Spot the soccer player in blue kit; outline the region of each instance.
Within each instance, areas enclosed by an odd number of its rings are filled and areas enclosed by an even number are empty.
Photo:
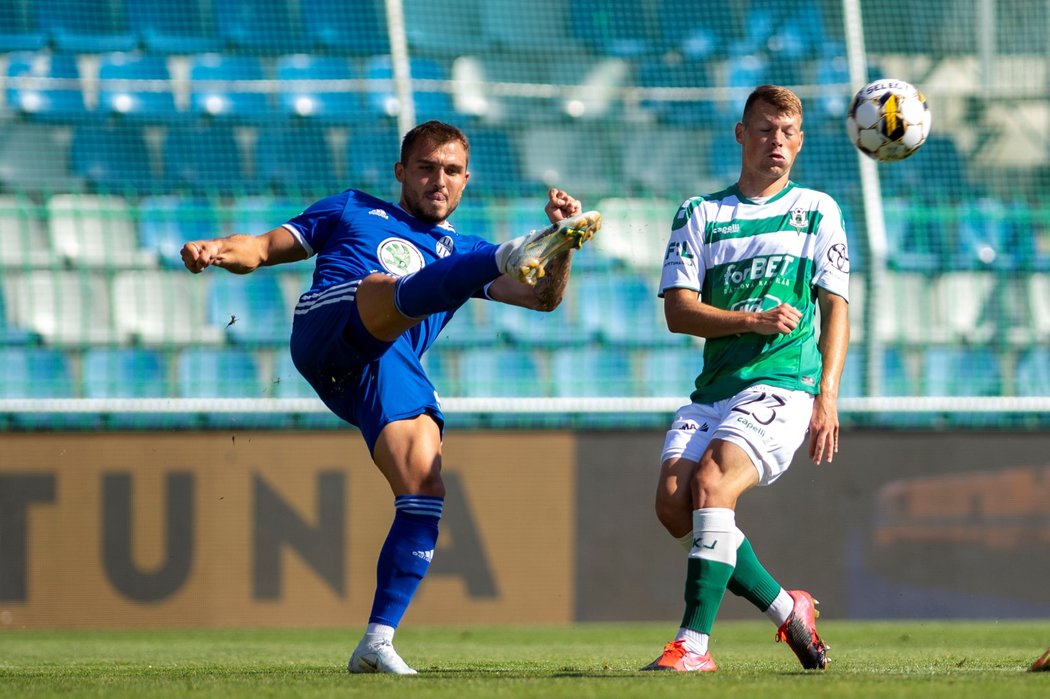
[[[416,674],[392,647],[394,633],[433,557],[443,508],[444,488],[441,475],[443,417],[437,395],[420,362],[421,355],[431,346],[455,311],[473,296],[549,312],[560,304],[569,275],[572,254],[601,227],[598,212],[581,213],[581,203],[560,189],[550,189],[545,211],[552,225],[499,245],[457,233],[447,219],[456,209],[469,178],[469,141],[462,131],[449,124],[429,120],[405,134],[394,173],[402,189],[397,205],[352,189],[318,201],[290,221],[262,235],[239,235],[185,243],[181,253],[186,268],[197,274],[211,265],[241,274],[272,265],[317,257],[312,287],[301,296],[294,313],[291,347],[293,362],[331,411],[360,429],[374,461],[394,492],[395,517],[377,563],[377,585],[368,625],[347,666],[350,673]]]

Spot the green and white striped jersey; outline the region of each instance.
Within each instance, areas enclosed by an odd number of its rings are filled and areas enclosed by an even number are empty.
[[[816,338],[816,290],[818,286],[848,300],[849,264],[847,244],[840,208],[829,195],[789,183],[787,188],[760,204],[744,198],[735,185],[723,191],[686,200],[675,215],[663,265],[659,296],[669,289],[695,289],[703,302],[722,309],[764,311],[786,302],[803,313],[799,324],[790,334],[766,335],[747,333],[705,340],[703,370],[695,381],[692,402],[710,403],[733,396],[750,385],[765,384],[818,394],[822,365]]]

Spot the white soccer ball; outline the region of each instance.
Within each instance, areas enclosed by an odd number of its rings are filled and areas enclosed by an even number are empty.
[[[882,162],[890,162],[902,160],[914,154],[926,141],[930,131],[931,115],[923,94],[908,82],[890,79],[880,79],[865,85],[855,96],[848,111],[847,122],[847,131],[852,142],[865,155]]]

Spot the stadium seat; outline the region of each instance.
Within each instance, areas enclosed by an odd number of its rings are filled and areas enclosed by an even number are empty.
[[[435,82],[449,80],[449,75],[438,61],[427,58],[413,58],[410,63],[410,71],[413,82],[413,95],[417,123],[433,119],[455,122],[457,117],[448,88]],[[393,69],[390,55],[379,55],[367,59],[364,70],[364,78],[370,81],[366,88],[365,103],[366,111],[374,118],[394,118],[399,113],[400,107],[393,83]],[[427,81],[429,85],[423,86],[415,81]]]
[[[641,125],[634,127],[631,138],[623,139],[621,155],[621,181],[625,192],[635,196],[669,197],[678,205],[687,197],[708,192],[713,185],[718,190],[730,182],[714,184],[708,175],[710,168],[708,163],[711,135],[707,132],[691,128],[654,125]],[[661,222],[669,232],[670,218],[676,211],[672,210],[667,214],[661,214],[667,219]],[[718,134],[724,140],[727,134]]]
[[[498,341],[496,325],[491,321],[490,303],[478,299],[469,301],[456,311],[453,317],[446,325],[441,335],[441,346],[452,348],[486,346],[494,344]]]
[[[283,399],[316,399],[318,407],[323,405],[314,390],[294,366],[289,352],[285,349],[276,351],[275,368],[268,389],[272,397]],[[274,419],[284,426],[305,429],[345,429],[350,426],[326,409],[318,411],[305,412],[295,415],[285,415]]]
[[[360,89],[349,84],[357,77],[345,58],[302,54],[293,54],[277,59],[276,76],[279,86],[278,98],[281,112],[287,116],[298,117],[327,124],[345,124],[361,118]],[[324,81],[336,84],[324,84],[317,81]]]
[[[400,145],[400,137],[395,127],[391,123],[379,126],[365,126],[352,128],[349,133],[346,146],[346,163],[347,177],[346,186],[359,188],[381,197],[393,196],[397,184],[393,176],[393,164],[399,159]]]
[[[339,55],[366,56],[386,54],[390,52],[384,2],[380,0],[313,0],[307,3],[300,2],[299,6],[305,35],[311,46],[321,52]]]
[[[217,33],[226,43],[228,48],[247,54],[292,53],[306,49],[306,44],[300,31],[300,23],[294,20],[290,3],[285,0],[211,0],[212,13]]]
[[[9,107],[18,111],[25,116],[45,120],[83,120],[89,117],[85,104],[80,73],[75,56],[66,54],[52,54],[45,52],[21,52],[9,55],[6,70],[6,102]],[[48,84],[51,78],[58,82],[54,85]],[[36,79],[45,79],[42,83]]]
[[[490,323],[495,327],[497,339],[525,346],[557,346],[580,345],[588,343],[595,339],[594,330],[580,325],[578,313],[576,288],[570,283],[567,288],[564,301],[555,311],[549,313],[536,311],[521,307],[498,303],[490,303],[487,310]]]
[[[51,348],[0,347],[0,398],[11,399],[35,399],[74,398],[76,394],[68,359],[64,352]],[[92,421],[81,416],[60,413],[20,412],[10,416],[11,425],[17,429],[50,430],[91,425]]]
[[[171,185],[194,195],[232,194],[256,190],[255,181],[248,176],[244,167],[240,147],[231,128],[219,125],[199,126],[173,127],[168,129],[163,145],[165,177]]]
[[[238,344],[263,345],[286,345],[291,334],[292,309],[286,308],[276,272],[268,270],[259,270],[249,275],[216,274],[210,282],[207,294],[207,322],[216,327],[224,328],[229,341]]]
[[[180,351],[177,360],[177,395],[184,398],[231,398],[262,397],[262,389],[257,362],[252,352],[243,349],[191,348]]]
[[[139,247],[143,250],[154,254],[161,266],[182,269],[183,265],[180,254],[182,247],[186,242],[216,237],[219,233],[213,205],[206,199],[188,198],[173,195],[160,195],[143,198],[139,203],[137,209]]]
[[[672,221],[681,202],[656,199],[621,197],[610,197],[596,201],[594,207],[603,213],[603,227],[589,246],[593,249],[635,271],[641,271],[651,275],[655,283],[663,263]],[[590,250],[584,249],[580,257],[581,263]]]
[[[1029,275],[1026,280],[1027,294],[1031,309],[1030,322],[1037,341],[1046,342],[1050,339],[1050,275],[1041,272]]]
[[[683,3],[679,0],[659,0],[656,9],[656,21],[659,28],[660,46],[670,49],[689,60],[698,61],[706,61],[716,58],[724,53],[726,40],[737,32],[731,12],[713,13],[701,3]]]
[[[424,54],[430,56],[476,54],[486,51],[488,36],[482,29],[482,5],[493,4],[484,0],[460,0],[445,6],[444,11],[435,13],[427,0],[403,0],[406,36],[410,53]]]
[[[44,28],[50,38],[50,43],[59,50],[72,53],[99,53],[113,51],[128,51],[134,49],[138,42],[137,36],[126,27],[122,17],[116,12],[116,4],[105,0],[77,0],[76,4],[65,0],[32,0],[37,26]]]
[[[694,381],[703,369],[703,346],[698,344],[690,344],[689,346],[654,348],[645,351],[641,360],[641,378],[640,393],[645,396],[656,397],[679,397],[683,405],[688,402],[689,396],[694,389]]]
[[[296,197],[317,198],[343,189],[343,182],[336,173],[333,156],[323,128],[304,123],[287,126],[274,126],[261,129],[256,144],[255,166],[260,186],[266,189]]]
[[[471,144],[469,169],[471,173],[470,190],[477,194],[502,197],[527,195],[540,190],[542,186],[537,182],[528,182],[522,177],[520,160],[512,137],[506,130],[488,127],[475,127],[467,134]]]
[[[1015,378],[1015,393],[1019,396],[1041,397],[1050,396],[1050,350],[1041,348],[1037,349],[1031,349],[1021,354],[1017,360]]]
[[[859,181],[859,172],[858,153],[844,135],[841,123],[836,122],[825,125],[815,124],[811,127],[805,129],[805,143],[792,174],[792,179],[802,185],[823,191],[838,199],[846,194],[855,190]]]
[[[814,109],[806,108],[806,119],[810,120],[811,114],[815,121],[826,121],[840,127],[845,118],[852,99],[852,91],[845,45],[839,42],[827,42],[816,60],[814,74],[815,82],[822,87],[820,96],[816,100]]]
[[[719,104],[719,113],[729,126],[739,120],[748,95],[755,86],[770,83],[770,60],[761,54],[744,51],[738,54],[731,54],[727,67],[726,86],[734,92],[728,101]],[[724,131],[731,139],[732,131]]]
[[[73,133],[70,156],[72,173],[81,178],[89,191],[121,193],[134,195],[164,188],[163,183],[153,172],[149,149],[142,132],[137,128],[129,126],[85,125],[76,128]]]
[[[448,388],[443,389],[445,394],[467,397],[536,397],[547,395],[546,383],[534,350],[519,348],[496,347],[466,349],[456,354],[456,371],[458,379],[454,389]]]
[[[38,338],[32,333],[12,323],[8,318],[14,314],[9,314],[7,310],[8,305],[5,298],[6,291],[3,285],[0,285],[0,346],[29,344],[35,342]],[[16,290],[12,284],[12,290]]]
[[[604,195],[608,192],[619,190],[619,165],[616,150],[611,141],[613,136],[603,132],[591,132],[587,138],[581,138],[579,128],[575,126],[530,125],[523,130],[520,143],[521,147],[523,175],[526,179],[542,183],[546,186],[559,186],[582,199]]]
[[[173,347],[189,345],[219,345],[225,338],[224,328],[211,325],[207,322],[206,303],[207,288],[211,275],[193,276],[178,270],[145,270],[121,272],[115,276],[112,287],[113,319],[117,334],[146,347]]]
[[[127,339],[127,334],[111,322],[110,303],[110,292],[105,274],[101,272],[36,270],[23,273],[10,274],[6,289],[16,289],[10,310],[15,325],[35,333],[48,345],[76,346],[118,343]]]
[[[924,352],[922,362],[923,394],[927,396],[1001,396],[1003,384],[999,357],[993,350],[955,347],[929,347]]]
[[[222,49],[222,43],[205,20],[199,0],[184,0],[174,3],[163,0],[134,0],[122,2],[127,25],[148,51],[165,54],[188,54],[218,51]]]
[[[171,86],[171,78],[165,58],[155,55],[133,55],[125,53],[113,53],[101,57],[99,65],[99,111],[104,115],[119,116],[124,119],[152,123],[164,123],[178,118]],[[145,85],[133,81],[149,81]]]
[[[482,2],[480,6],[482,31],[491,47],[487,53],[502,53],[521,52],[526,55],[542,52],[551,45],[566,45],[570,43],[567,20],[567,9],[564,3],[553,3],[544,7],[542,12],[537,12],[535,7],[527,3],[505,2]]]
[[[0,195],[0,268],[19,269],[26,269],[51,266],[57,261],[51,250],[46,225],[46,210],[43,205],[25,196],[9,195]]]
[[[708,61],[700,59],[685,59],[678,53],[668,53],[661,56],[643,59],[638,63],[636,81],[638,86],[643,89],[664,88],[679,88],[683,89],[712,87],[713,83],[708,74]],[[642,98],[641,108],[651,114],[663,124],[695,128],[708,126],[716,119],[716,103],[709,98],[700,98],[694,95],[679,99],[662,99],[654,97]]]
[[[266,232],[281,225],[302,212],[309,202],[296,199],[275,198],[268,196],[241,196],[234,199],[217,210],[220,226],[226,232],[256,235]]]
[[[956,198],[973,194],[973,188],[970,183],[963,156],[951,137],[932,133],[918,154],[896,163],[893,168],[879,168],[880,182],[883,196],[908,196],[918,192],[931,199],[940,200]]]
[[[551,378],[554,395],[561,397],[624,397],[636,395],[636,388],[629,353],[624,349],[612,347],[589,346],[580,348],[560,348],[551,353]]]
[[[570,28],[578,41],[587,46],[595,53],[621,57],[636,57],[649,53],[658,48],[655,18],[650,15],[650,5],[629,0],[570,0],[568,7],[568,20]]]
[[[897,347],[886,347],[882,352],[881,387],[876,395],[893,397],[914,396],[916,392],[908,372],[904,355]],[[866,356],[861,348],[851,348],[840,381],[839,398],[855,398],[870,395],[864,390],[865,382]]]
[[[24,3],[9,0],[0,4],[0,52],[25,51],[35,51],[43,48],[48,40],[45,34],[38,26],[34,15]]]
[[[194,114],[220,120],[256,123],[270,119],[273,115],[270,95],[261,89],[251,89],[247,83],[261,81],[266,77],[260,60],[254,56],[236,56],[214,53],[196,55],[191,58],[189,70],[190,108]]]
[[[55,194],[47,202],[49,233],[52,248],[60,259],[73,266],[105,269],[144,268],[155,266],[157,258],[149,252],[139,249],[133,211],[125,199],[117,196],[99,195]]]
[[[165,399],[170,396],[167,362],[163,352],[133,348],[107,348],[90,348],[83,355],[81,368],[81,384],[83,397],[93,399],[150,398]],[[115,411],[102,414],[102,424],[111,429],[185,429],[193,426],[193,421],[186,415],[137,411]]]
[[[938,219],[939,207],[900,197],[884,199],[883,206],[889,265],[895,269],[908,272],[915,271],[932,273],[947,267],[945,259],[948,249],[946,232],[949,225]]]
[[[616,273],[590,273],[574,280],[580,311],[580,323],[589,333],[593,333],[606,344],[622,346],[662,346],[686,343],[685,336],[672,334],[667,328],[662,309],[662,302],[657,296],[657,279],[624,272]]]
[[[69,159],[69,136],[47,124],[8,122],[0,131],[0,184],[7,193],[39,193],[55,191],[75,191],[80,183],[70,174]]]

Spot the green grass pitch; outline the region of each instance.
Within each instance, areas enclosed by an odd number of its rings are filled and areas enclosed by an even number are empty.
[[[657,655],[675,624],[588,624],[569,627],[405,627],[397,636],[397,649],[421,674],[412,677],[352,676],[345,672],[346,660],[360,629],[278,630],[28,631],[9,629],[0,632],[0,696],[10,697],[411,697],[415,699],[468,699],[476,697],[616,697],[661,698],[819,697],[1014,698],[1050,696],[1050,673],[1027,673],[1026,668],[1050,644],[1050,622],[821,622],[820,631],[830,645],[832,663],[828,672],[804,672],[786,646],[773,642],[773,626],[759,622],[722,622],[716,626],[712,649],[721,670],[713,674],[641,673],[636,670]]]

